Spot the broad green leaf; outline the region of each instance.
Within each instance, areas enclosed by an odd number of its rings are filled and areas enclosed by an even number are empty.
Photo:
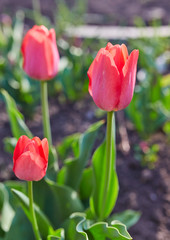
[[[114,146],[112,148],[112,159],[110,167],[110,179],[109,179],[107,192],[105,194],[105,186],[104,182],[106,177],[106,164],[107,166],[106,159],[106,141],[104,141],[104,142],[95,152],[93,156],[92,162],[93,168],[94,189],[92,195],[90,199],[90,208],[92,213],[99,218],[103,219],[107,218],[113,209],[115,205],[117,199],[119,188],[118,180],[116,171],[115,166],[115,162],[116,154]],[[105,197],[105,203],[103,206],[103,200]]]
[[[24,121],[23,116],[19,111],[17,108],[16,104],[13,98],[9,95],[7,91],[3,90],[1,90],[1,92],[4,98],[6,103],[6,107],[8,114],[10,122],[12,134],[14,137],[18,139],[21,135],[26,135],[30,138],[34,137],[32,135],[32,134],[26,125]]]
[[[5,230],[4,232],[0,226],[0,240],[4,240],[5,232]]]
[[[63,224],[65,231],[65,239],[70,240],[82,240],[82,234],[79,233],[76,229],[76,228],[78,224],[82,219],[82,214],[84,217],[84,213],[78,213],[78,217],[76,213],[73,213],[64,223],[64,226]],[[76,214],[76,217],[75,218],[71,216],[74,216]],[[80,214],[80,218],[79,216]]]
[[[23,192],[25,195],[27,191],[27,185],[25,181],[18,181],[10,180],[8,181],[7,181],[4,183],[6,188],[8,192],[9,198],[9,202],[13,209],[16,210],[20,205],[19,201],[18,200],[14,195],[11,190],[13,187],[16,190]]]
[[[44,179],[38,182],[34,182],[34,199],[38,204],[43,211],[48,217],[52,223],[54,229],[61,227],[62,222],[63,222],[74,212],[81,211],[79,212],[83,211],[83,207],[78,195],[74,190],[69,187],[57,184],[47,179],[45,181]],[[41,189],[41,191],[38,190]]]
[[[128,210],[118,213],[114,214],[108,218],[108,223],[110,223],[111,225],[112,221],[117,220],[121,222],[126,225],[127,229],[131,227],[137,223],[141,215],[141,213],[133,210]]]
[[[79,133],[75,133],[77,134],[73,134],[69,136],[65,137],[61,144],[60,143],[57,147],[57,151],[61,160],[63,160],[67,158],[69,154],[72,150],[77,154],[77,148],[75,152],[74,150],[76,144],[77,145],[78,142],[81,134]]]
[[[56,181],[58,169],[59,168],[58,163],[58,158],[56,150],[54,146],[50,146],[49,149],[49,155],[48,166],[46,176],[51,180]]]
[[[64,229],[60,228],[62,229],[58,229],[56,230],[51,232],[49,236],[48,235],[47,240],[56,240],[56,239],[60,240],[64,240],[65,238]]]
[[[48,236],[49,230],[51,227],[51,225],[49,221],[42,211],[41,211],[39,207],[34,204],[35,213],[37,218],[37,222],[40,230],[41,235],[45,238]],[[19,200],[24,211],[29,220],[31,221],[32,217],[31,216],[29,208],[29,200],[27,196],[21,192],[17,190],[13,189],[11,190],[18,199]]]
[[[93,171],[92,167],[90,167],[85,169],[84,170],[82,176],[81,183],[80,181],[79,193],[81,200],[87,200],[89,199],[92,192],[93,186]]]
[[[94,124],[83,134],[81,136],[79,140],[79,156],[73,159],[70,159],[66,161],[65,162],[64,169],[65,167],[65,179],[64,184],[69,186],[76,190],[79,186],[81,179],[83,170],[86,165],[92,151],[95,140],[96,139],[99,128],[102,126],[103,122],[104,121],[101,121]]]
[[[19,240],[23,239],[26,240],[35,240],[31,224],[27,218],[25,214],[21,208],[18,208],[14,217],[10,228],[8,232],[5,236],[4,240],[10,240],[14,239]]]
[[[0,217],[1,215],[0,220],[0,226],[3,231],[6,232],[9,230],[11,223],[15,214],[14,211],[9,202],[9,197],[7,189],[6,189],[4,184],[0,183]]]
[[[78,231],[81,235],[82,233],[82,240],[126,240],[130,240],[132,239],[128,232],[127,231],[126,226],[118,221],[114,221],[110,226],[108,223],[104,222],[100,222],[94,223],[94,221],[89,221],[91,220],[86,219],[85,214],[83,217],[83,214],[76,213],[71,216],[73,218],[77,218],[78,216],[79,222],[76,227],[77,233]]]

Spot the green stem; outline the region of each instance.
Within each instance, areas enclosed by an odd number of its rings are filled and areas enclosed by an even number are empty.
[[[114,112],[112,111],[107,113],[107,124],[106,141],[106,157],[105,174],[104,185],[103,202],[103,211],[102,211],[100,216],[100,220],[104,220],[103,217],[105,206],[106,204],[110,180],[111,174],[111,168],[113,159],[112,152],[113,149],[111,148],[115,147],[115,141],[113,142],[113,136],[115,140],[115,136],[112,135],[116,133],[114,133],[113,125],[115,124],[114,117]],[[115,168],[115,164],[114,162],[114,166]]]
[[[30,209],[32,220],[32,225],[36,239],[37,240],[42,240],[42,239],[40,235],[37,222],[34,210],[33,203],[33,183],[34,182],[30,181],[28,183],[28,193],[29,199]]]
[[[51,132],[49,116],[48,102],[48,98],[47,83],[46,81],[41,81],[41,101],[42,107],[43,123],[44,137],[46,137],[48,141],[50,146],[52,145],[52,141]]]

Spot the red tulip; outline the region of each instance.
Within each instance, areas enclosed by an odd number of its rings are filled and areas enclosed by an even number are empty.
[[[23,68],[26,73],[32,78],[39,80],[49,80],[53,78],[57,73],[58,72],[59,60],[59,55],[56,43],[56,37],[54,29],[52,29],[48,30],[45,26],[41,25],[42,26],[36,26],[36,24],[33,28],[28,31],[24,38],[22,43],[21,50],[23,57]]]
[[[115,111],[123,109],[127,107],[131,101],[133,96],[134,88],[136,79],[136,75],[137,63],[139,52],[138,50],[133,50],[129,56],[126,46],[124,44],[120,45],[113,45],[109,42],[105,48],[101,48],[98,53],[96,57],[92,63],[88,71],[89,83],[89,92],[93,99],[96,105],[100,108],[107,111]]]
[[[13,166],[13,170],[15,174],[19,179],[29,181],[38,181],[42,179],[45,176],[48,164],[48,152],[49,152],[47,139],[45,137],[42,141],[37,137],[32,138],[34,139],[30,139],[26,136],[21,136],[18,141],[15,148],[13,157],[13,161],[14,165]]]

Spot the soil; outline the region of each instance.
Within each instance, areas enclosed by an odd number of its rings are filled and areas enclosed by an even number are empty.
[[[131,148],[128,154],[124,154],[121,149],[121,139],[117,131],[117,169],[120,186],[120,191],[118,200],[115,208],[115,212],[119,212],[128,209],[140,211],[142,215],[138,223],[130,229],[130,233],[135,240],[169,240],[170,232],[170,174],[169,176],[170,168],[169,160],[170,152],[165,136],[160,132],[152,138],[152,143],[158,143],[160,148],[159,154],[159,158],[154,169],[143,168],[139,162],[134,157],[134,151],[133,146],[141,141],[137,134],[126,119],[125,123],[128,133],[129,140]],[[84,132],[90,124],[97,121],[95,114],[96,107],[90,97],[86,97],[85,99],[74,103],[60,104],[57,99],[50,99],[50,110],[53,140],[54,144],[60,143],[64,136],[77,132]],[[10,127],[4,105],[1,102],[0,129],[0,150],[1,154],[0,159],[1,166],[0,171],[0,176],[1,180],[10,179],[16,179],[12,171],[12,156],[4,151],[2,142],[3,138],[10,135]],[[42,138],[41,111],[40,107],[37,107],[36,112],[32,121],[26,121],[33,134]]]
[[[139,17],[144,20],[145,24],[149,24],[155,19],[159,20],[163,24],[170,24],[170,1],[168,0],[134,0],[89,0],[86,1],[87,5],[87,9],[86,13],[83,17],[86,23],[93,24],[99,24],[121,25],[125,26],[129,25],[133,25]],[[0,13],[4,13],[13,14],[19,9],[23,9],[32,8],[32,0],[23,1],[21,0],[0,0]],[[39,0],[41,4],[41,9],[42,13],[48,16],[52,17],[56,8],[56,0]],[[77,5],[75,0],[64,0],[70,8]]]

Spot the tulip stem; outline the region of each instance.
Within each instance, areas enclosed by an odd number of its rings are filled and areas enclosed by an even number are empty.
[[[28,193],[29,199],[30,211],[32,219],[31,223],[32,221],[32,225],[33,229],[36,239],[37,240],[42,240],[41,236],[40,235],[37,222],[35,213],[33,203],[33,183],[32,181],[28,181]]]
[[[48,141],[50,146],[52,145],[51,129],[50,125],[49,114],[48,101],[48,97],[47,82],[45,81],[41,81],[41,97],[42,109],[43,121],[43,125],[44,137],[46,137]]]
[[[109,185],[110,183],[111,172],[111,168],[114,164],[114,169],[115,167],[115,161],[113,165],[112,161],[114,161],[114,157],[112,153],[113,148],[115,148],[115,125],[114,112],[112,111],[107,113],[107,124],[106,141],[106,159],[105,174],[104,185],[103,202],[103,211],[102,211],[100,216],[100,220],[103,220],[103,212],[105,208],[108,192]],[[113,128],[114,126],[114,130]]]

